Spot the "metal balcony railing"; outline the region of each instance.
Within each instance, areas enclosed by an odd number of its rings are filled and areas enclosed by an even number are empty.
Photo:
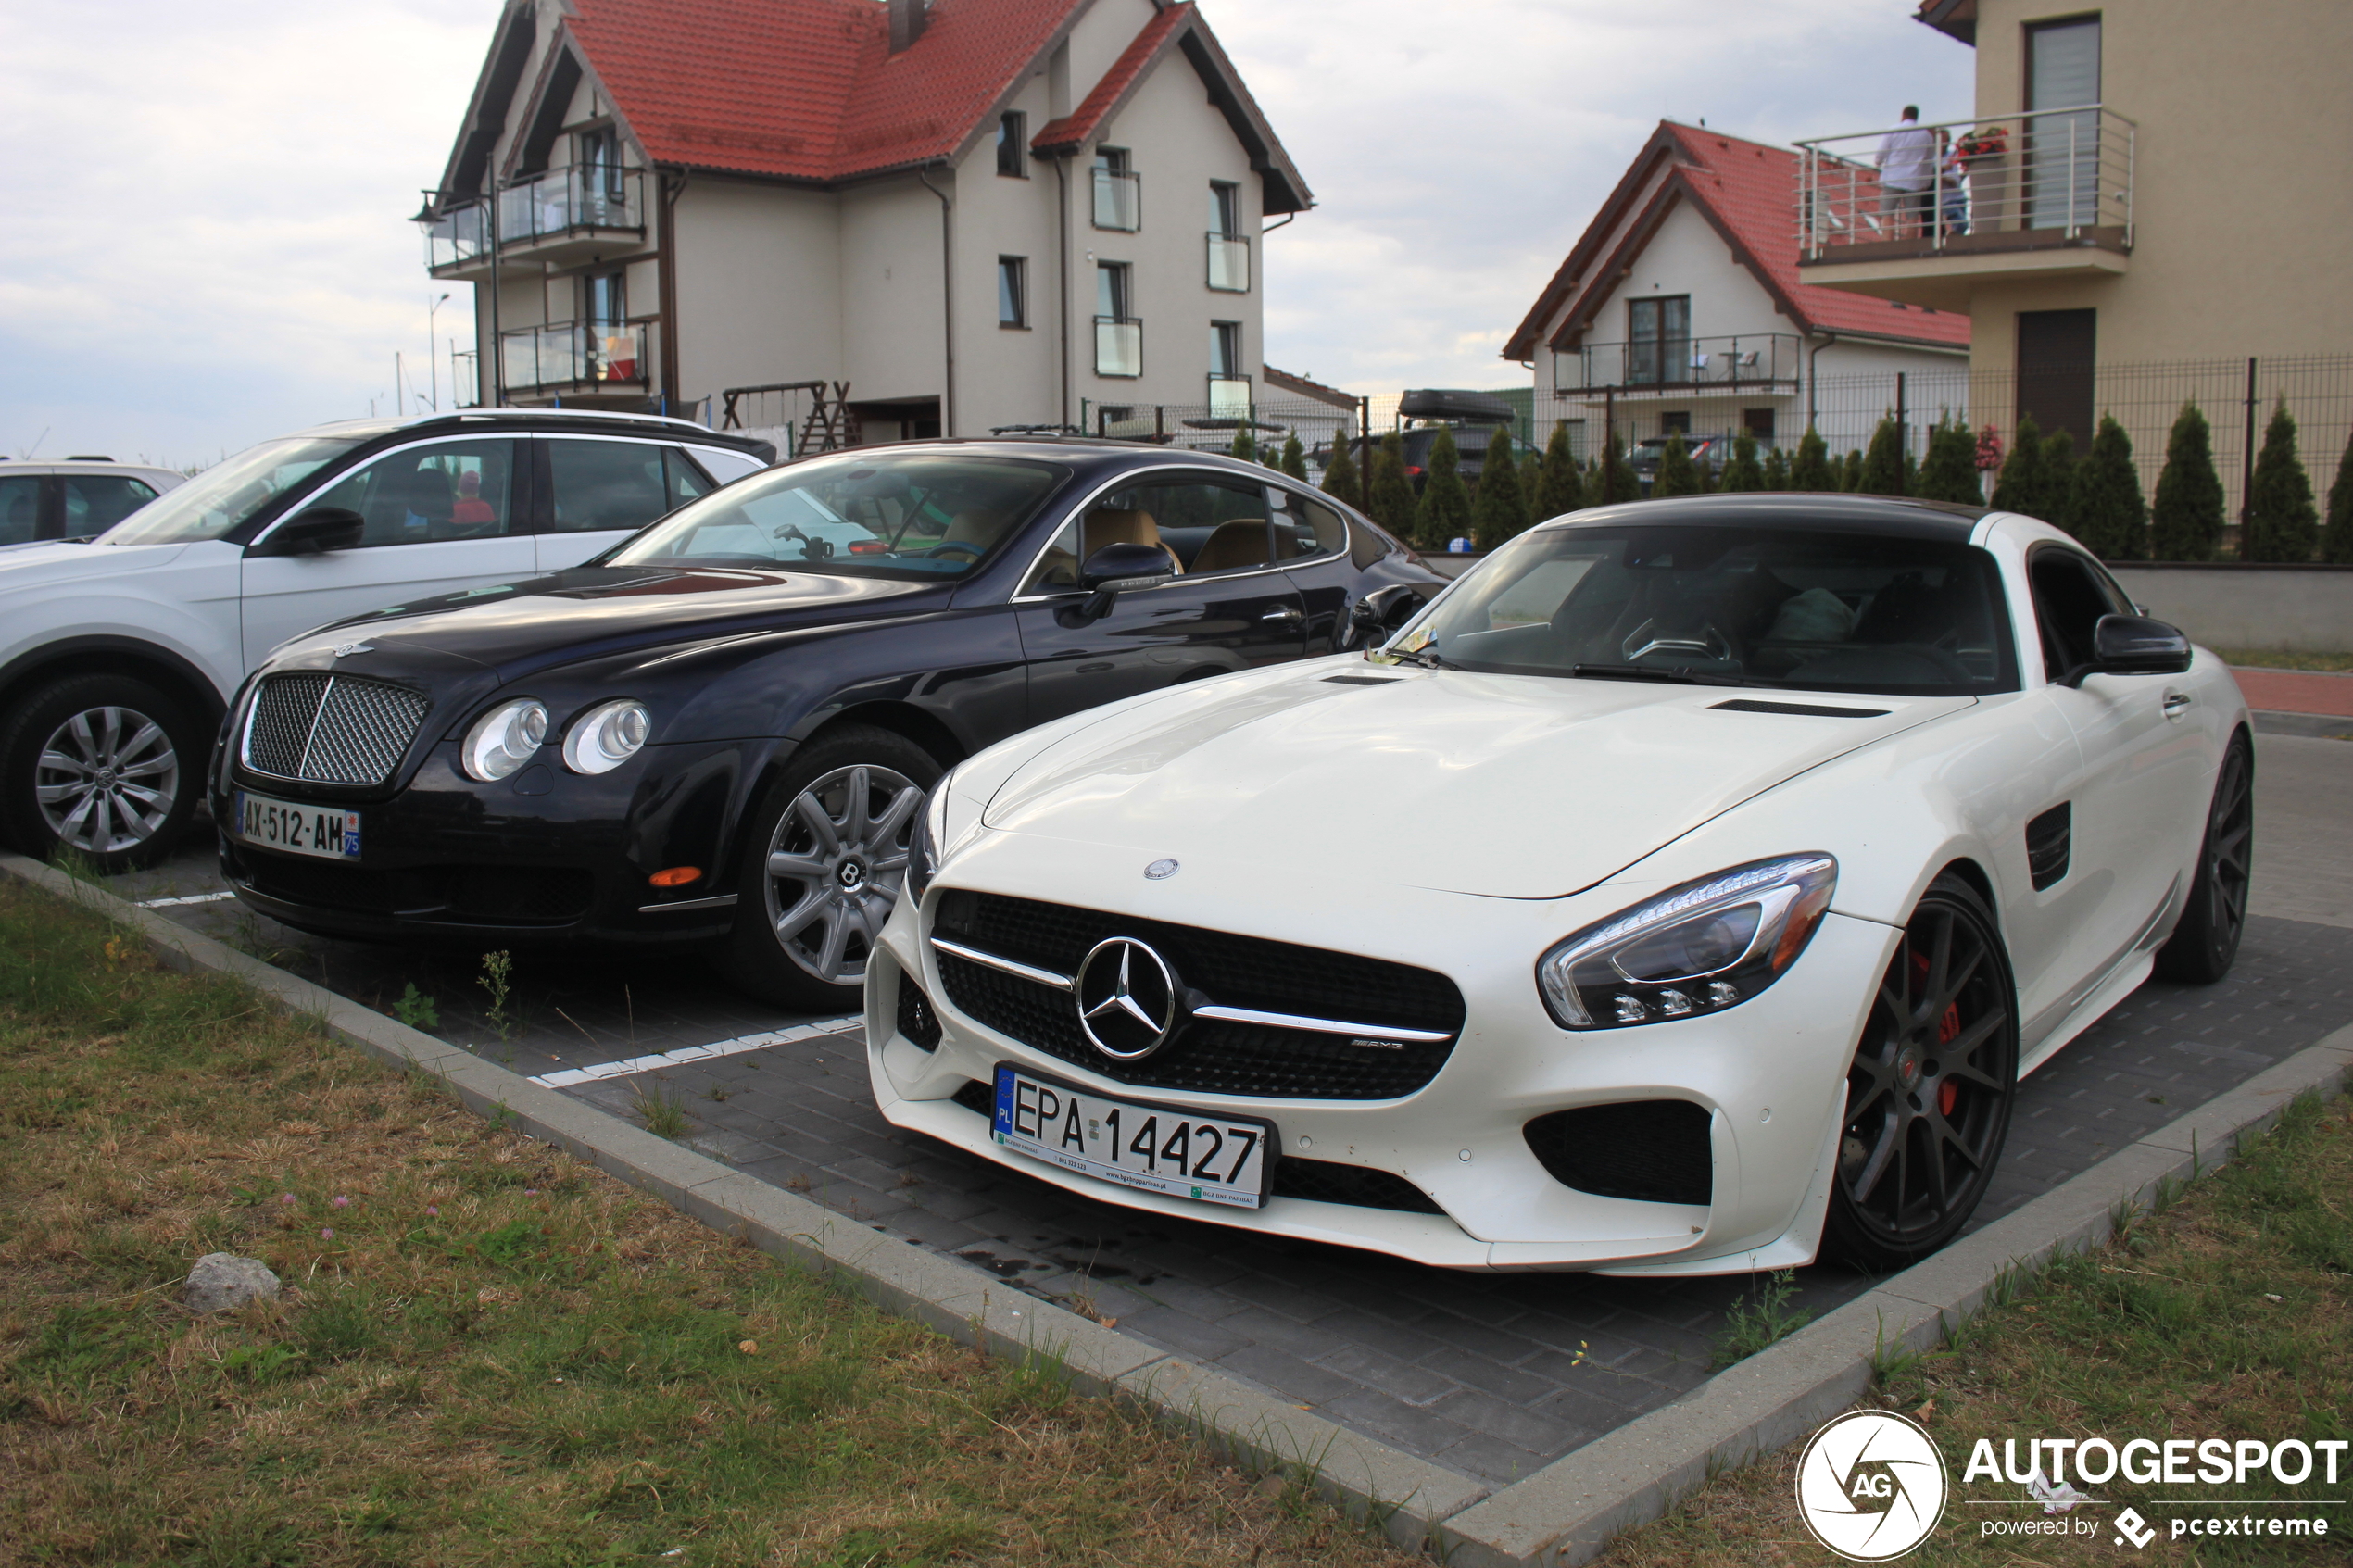
[[[1886,254],[2024,249],[2061,243],[2089,243],[2129,251],[2133,236],[2134,122],[2103,106],[2088,106],[1829,137],[1799,143],[1795,218],[1801,261],[1832,260],[1853,246],[1878,246]],[[1918,179],[1890,179],[1890,169],[1912,171]]]
[[[504,385],[510,390],[571,387],[601,383],[643,383],[647,379],[646,330],[643,322],[574,322],[510,330],[500,334],[500,363]]]
[[[1214,291],[1246,293],[1251,289],[1251,247],[1249,239],[1211,231],[1207,235],[1207,287]]]
[[[468,205],[448,208],[438,218],[422,222],[429,270],[472,261],[487,254],[491,245],[490,206],[487,201],[478,200]]]
[[[1766,389],[1777,383],[1793,385],[1799,378],[1802,344],[1795,334],[1759,333],[1707,337],[1671,337],[1586,345],[1562,355],[1555,374],[1555,388],[1565,393],[1592,389]]]
[[[1140,178],[1139,173],[1097,168],[1093,171],[1092,224],[1096,229],[1133,232],[1140,228]]]
[[[1099,316],[1095,318],[1095,370],[1098,375],[1130,378],[1141,376],[1141,338],[1143,322],[1139,319]]]
[[[643,231],[642,185],[639,170],[577,166],[547,172],[506,187],[498,194],[497,240],[506,246],[585,229]]]

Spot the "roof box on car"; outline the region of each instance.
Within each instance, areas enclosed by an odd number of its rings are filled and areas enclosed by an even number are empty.
[[[1410,419],[1452,420],[1488,422],[1512,422],[1517,417],[1510,405],[1492,395],[1463,390],[1420,389],[1404,391],[1400,401],[1400,415]]]

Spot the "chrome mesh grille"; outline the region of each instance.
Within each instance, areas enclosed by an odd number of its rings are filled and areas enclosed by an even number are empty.
[[[267,678],[254,703],[241,754],[246,766],[258,772],[309,782],[346,784],[377,784],[390,776],[419,728],[431,703],[422,693],[385,683],[346,676],[298,672]]]

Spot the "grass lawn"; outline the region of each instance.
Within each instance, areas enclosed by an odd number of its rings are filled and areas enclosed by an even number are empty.
[[[876,1568],[934,1563],[1399,1564],[1409,1561],[1294,1486],[1255,1483],[1129,1413],[881,1314],[553,1151],[470,1115],[427,1080],[393,1073],[271,1010],[233,983],[163,972],[140,943],[45,895],[0,881],[0,1562],[245,1568],[300,1564],[754,1564]],[[177,1284],[198,1255],[217,1249],[261,1257],[287,1284],[282,1299],[201,1320],[179,1306]]]
[[[2264,649],[2231,648],[2215,650],[2231,665],[2240,667],[2336,672],[2353,672],[2353,652],[2312,652],[2296,653]]]
[[[2139,1217],[2111,1247],[2063,1260],[2015,1297],[1967,1323],[1949,1346],[1891,1377],[1873,1404],[1914,1415],[1935,1436],[1952,1472],[1953,1498],[1938,1533],[1902,1562],[1998,1568],[2063,1568],[2140,1557],[2114,1545],[2109,1524],[2127,1503],[2168,1534],[2146,1549],[2147,1559],[2208,1565],[2353,1562],[2353,1506],[2232,1509],[2233,1499],[2353,1498],[2353,1450],[2341,1455],[2338,1484],[2284,1487],[2263,1473],[2245,1486],[2079,1485],[2106,1506],[2082,1506],[2101,1527],[2092,1536],[1982,1539],[1985,1518],[2045,1518],[2039,1507],[1970,1505],[1966,1499],[2022,1499],[2023,1486],[1961,1479],[1975,1441],[2067,1437],[2314,1440],[2353,1438],[2353,1100],[2294,1106],[2273,1135],[2161,1212]],[[1751,1468],[1718,1478],[1657,1524],[1622,1538],[1602,1561],[1609,1568],[1838,1562],[1806,1536],[1792,1499],[1800,1443]],[[2170,1537],[2170,1519],[2236,1513],[2328,1516],[2326,1539]],[[2201,1507],[2160,1506],[2160,1500],[2195,1497]]]

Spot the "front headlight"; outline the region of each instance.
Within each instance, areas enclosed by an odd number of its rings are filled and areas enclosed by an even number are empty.
[[[650,732],[650,717],[643,704],[633,699],[614,699],[594,707],[575,721],[566,734],[562,753],[566,765],[575,772],[593,775],[610,771],[633,757],[646,745]]]
[[[904,883],[905,897],[918,905],[939,869],[939,847],[944,836],[948,789],[954,773],[952,769],[937,782],[918,809],[916,823],[910,843]]]
[[[514,774],[535,755],[546,738],[549,721],[547,709],[535,699],[522,698],[501,703],[479,719],[466,734],[461,749],[462,769],[479,782],[497,782]]]
[[[1719,1011],[1752,997],[1787,971],[1815,932],[1836,887],[1837,863],[1827,854],[1803,854],[1737,867],[1680,886],[1565,939],[1545,953],[1536,967],[1540,987],[1555,1022],[1576,1030],[1616,1028]]]

